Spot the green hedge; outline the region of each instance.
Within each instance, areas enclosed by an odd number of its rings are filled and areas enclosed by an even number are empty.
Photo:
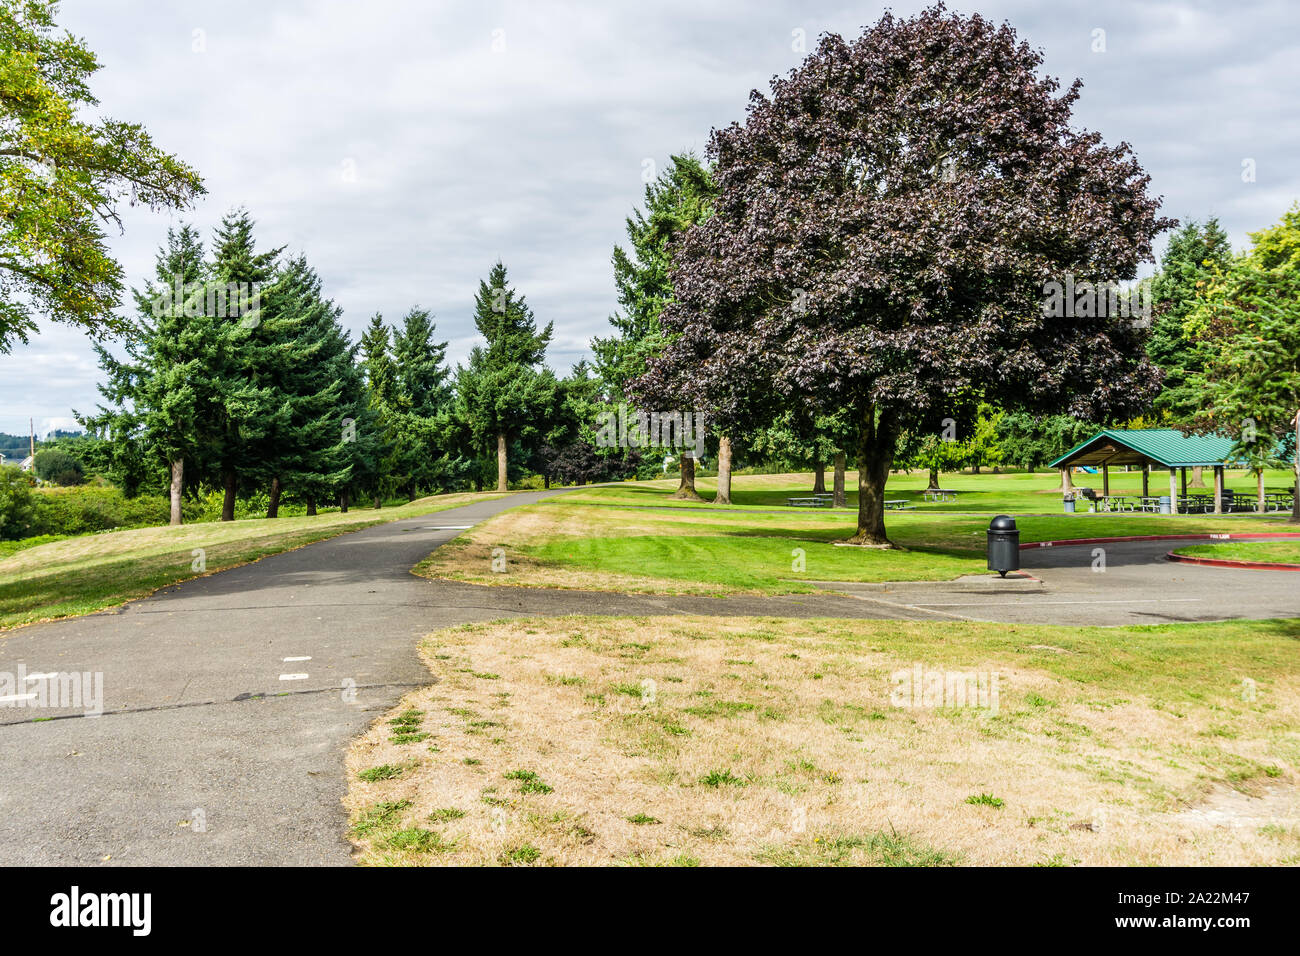
[[[117,486],[87,485],[65,488],[33,487],[31,477],[10,466],[0,470],[0,540],[20,540],[38,536],[69,536],[118,529],[168,525],[170,516],[170,502],[164,495],[144,495],[128,499]],[[187,498],[183,503],[183,519],[186,524],[219,520],[223,496],[221,491],[213,491],[197,499]],[[236,500],[235,519],[265,518],[268,502],[265,492]],[[306,515],[306,504],[289,499],[281,504],[281,517],[296,517]],[[390,498],[383,505],[390,507],[406,504],[406,498]],[[338,511],[333,504],[318,508],[320,515]],[[369,509],[372,503],[368,499],[354,504],[352,508]]]
[[[35,509],[30,533],[34,535],[74,535],[120,528],[129,528],[168,524],[170,511],[167,499],[160,496],[140,496],[133,499],[125,497],[119,488],[108,486],[83,486],[74,488],[42,489],[34,496]]]

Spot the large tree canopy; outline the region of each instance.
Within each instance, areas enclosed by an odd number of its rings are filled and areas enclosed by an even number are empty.
[[[1238,437],[1237,452],[1252,462],[1270,462],[1278,445],[1293,453],[1296,478],[1300,480],[1300,206],[1296,204],[1275,227],[1252,233],[1252,251],[1236,258],[1210,282],[1186,318],[1185,334],[1202,346],[1206,358],[1203,370],[1190,376],[1187,386],[1203,398],[1192,427]],[[1300,497],[1294,498],[1292,520],[1300,522]]]
[[[753,92],[746,122],[713,132],[709,150],[719,191],[713,217],[686,233],[675,256],[674,296],[660,316],[670,341],[641,383],[650,394],[688,381],[732,428],[771,418],[787,405],[810,400],[828,409],[850,409],[857,424],[860,479],[858,543],[886,544],[882,495],[899,431],[945,413],[958,396],[979,396],[1002,405],[1097,419],[1139,410],[1149,402],[1160,377],[1146,360],[1135,324],[1096,314],[1053,319],[1043,307],[1047,282],[1131,279],[1159,231],[1174,223],[1157,217],[1159,202],[1146,194],[1148,179],[1126,145],[1106,146],[1097,133],[1072,129],[1068,120],[1081,83],[1060,94],[1057,81],[1037,75],[1043,57],[1018,40],[1011,26],[947,13],[940,5],[908,20],[888,14],[853,43],[829,34],[801,66],[773,84],[771,96]]]
[[[1232,254],[1228,237],[1214,217],[1204,223],[1188,222],[1170,236],[1157,273],[1150,282],[1156,315],[1147,348],[1150,359],[1164,374],[1163,389],[1155,401],[1155,410],[1167,413],[1180,423],[1193,418],[1203,398],[1200,391],[1188,383],[1188,377],[1201,370],[1205,363],[1204,346],[1186,337],[1184,329],[1187,317],[1215,272],[1229,266]]]
[[[81,39],[54,29],[55,4],[46,0],[0,0],[0,352],[8,352],[15,340],[26,343],[39,314],[98,333],[126,328],[113,314],[123,289],[121,269],[105,248],[103,225],[121,226],[117,208],[122,201],[154,208],[184,208],[204,189],[197,172],[155,146],[142,126],[109,119],[95,121],[85,113],[97,103],[87,82],[100,65]]]

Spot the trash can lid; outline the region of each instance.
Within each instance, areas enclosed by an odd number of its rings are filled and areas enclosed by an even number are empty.
[[[999,515],[993,518],[989,526],[989,531],[1012,531],[1016,530],[1016,524],[1014,518],[1006,515]]]

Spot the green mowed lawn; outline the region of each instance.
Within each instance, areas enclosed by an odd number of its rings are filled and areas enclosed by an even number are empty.
[[[628,537],[564,538],[533,546],[522,546],[520,551],[545,564],[564,565],[618,573],[711,583],[721,588],[790,593],[814,589],[798,580],[863,580],[864,561],[870,566],[870,580],[946,580],[984,568],[982,552],[977,556],[973,549],[874,552],[866,558],[861,549],[834,546],[830,540],[843,534],[796,532],[790,536],[747,535],[743,533],[730,536],[671,536],[645,535]]]
[[[1042,514],[1041,501],[1057,500],[1054,474],[954,476],[943,484],[971,489],[967,500],[979,497],[980,511],[963,513],[932,504],[886,515],[887,530],[898,551],[835,546],[855,532],[856,511],[781,507],[771,503],[807,491],[812,475],[737,476],[732,497],[742,503],[729,508],[674,502],[667,497],[676,485],[672,480],[587,488],[513,511],[478,527],[435,555],[421,568],[432,574],[483,583],[640,590],[690,590],[704,594],[737,590],[784,594],[814,589],[801,581],[853,581],[870,582],[943,580],[986,571],[986,531],[991,514],[1015,513],[1023,542],[1100,537],[1286,530],[1286,516],[1109,514]],[[522,559],[505,574],[492,574],[484,555],[497,546]],[[925,484],[924,476],[892,476],[890,482],[911,483],[917,491]],[[1027,499],[1034,508],[1016,508]],[[696,486],[711,494],[702,480]]]
[[[1260,541],[1230,542],[1180,547],[1175,550],[1179,554],[1197,557],[1294,564],[1300,567],[1300,540],[1294,541]]]
[[[922,497],[929,481],[925,472],[890,475],[885,498],[905,501],[908,510],[947,512],[1063,513],[1059,472],[955,474],[941,474],[939,487],[957,492],[956,501],[927,501]],[[705,502],[669,501],[665,494],[677,488],[677,478],[669,478],[581,489],[566,496],[565,501],[579,503],[710,508],[717,487],[715,478],[698,478],[695,485]],[[789,508],[793,511],[811,510],[787,506],[787,498],[811,496],[814,476],[810,474],[744,475],[733,479],[732,499],[735,507]],[[1115,470],[1110,474],[1110,494],[1139,495],[1142,489],[1141,473]],[[1230,471],[1225,477],[1225,488],[1252,498],[1256,491],[1254,476],[1244,471]],[[1288,492],[1294,480],[1290,472],[1282,470],[1265,472],[1267,489]],[[1072,477],[1076,488],[1091,487],[1100,495],[1103,476],[1078,472]],[[1149,493],[1154,496],[1168,494],[1168,473],[1153,473],[1149,480]],[[846,474],[846,498],[849,509],[857,508],[856,471]],[[1207,469],[1204,488],[1189,488],[1189,493],[1213,494],[1212,475]],[[826,479],[827,491],[831,490],[832,475],[828,472]],[[1079,509],[1086,510],[1089,502],[1079,501]]]
[[[685,535],[673,528],[664,534],[558,536],[539,544],[520,544],[517,550],[545,564],[708,583],[727,588],[779,593],[812,589],[799,584],[797,579],[872,582],[945,580],[986,570],[986,516],[899,514],[886,517],[889,536],[899,549],[881,550],[836,546],[854,532],[853,520],[842,515],[825,519],[823,528],[793,527],[757,521],[728,529],[722,534]],[[1278,530],[1286,526],[1277,519],[1123,515],[1025,516],[1017,519],[1022,543],[1083,538]],[[718,528],[715,522],[702,523],[702,530]]]

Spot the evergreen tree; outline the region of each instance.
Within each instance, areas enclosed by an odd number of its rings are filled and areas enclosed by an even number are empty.
[[[246,283],[252,286],[260,286],[271,282],[277,275],[277,261],[284,248],[280,247],[260,253],[256,251],[253,233],[255,222],[246,209],[239,208],[227,214],[216,231],[213,246],[213,276],[227,282]]]
[[[268,517],[277,517],[282,490],[288,486],[308,502],[308,514],[315,514],[317,501],[347,483],[351,474],[345,444],[355,439],[357,410],[343,401],[348,375],[353,372],[354,348],[340,323],[341,309],[323,297],[320,278],[301,256],[289,261],[276,281],[265,292],[259,327],[268,364],[262,370],[262,382],[270,388],[281,414],[249,450],[249,459],[258,470],[257,478],[270,481]]]
[[[202,244],[195,229],[187,225],[170,231],[155,261],[155,285],[133,291],[138,317],[128,325],[122,342],[127,358],[118,361],[105,347],[95,347],[108,381],[98,387],[108,404],[99,406],[98,415],[78,418],[113,448],[108,467],[129,493],[137,490],[152,462],[165,464],[170,472],[171,524],[182,523],[181,499],[186,482],[197,484],[208,449],[220,438],[214,397],[222,390],[217,376],[227,344],[226,329],[199,307],[204,270]]]
[[[622,477],[635,470],[636,464],[628,449],[599,447],[597,436],[602,416],[611,408],[604,395],[602,379],[594,374],[591,365],[584,359],[575,364],[569,375],[559,381],[553,415],[543,428],[540,441],[530,449],[529,465],[543,476],[546,487],[554,480],[579,484]]]
[[[661,353],[666,341],[658,318],[665,305],[672,300],[672,244],[682,233],[710,216],[716,191],[709,169],[694,154],[672,155],[668,169],[645,187],[644,210],[637,210],[625,221],[631,253],[616,245],[612,258],[620,312],[609,318],[616,334],[606,338],[597,337],[591,342],[597,369],[616,401],[627,397],[629,384],[646,372],[648,359]],[[694,459],[679,455],[681,483],[674,497],[693,499],[699,497],[694,488]],[[724,437],[725,456],[728,474],[719,474],[719,503],[729,503],[730,440]]]
[[[1192,427],[1198,430],[1236,437],[1236,452],[1258,470],[1260,498],[1263,494],[1261,465],[1287,454],[1293,459],[1294,474],[1292,522],[1300,522],[1300,207],[1297,203],[1276,226],[1251,234],[1253,250],[1236,258],[1212,280],[1187,317],[1184,332],[1204,347],[1207,358],[1202,370],[1190,376],[1188,386],[1202,398]]]
[[[397,417],[400,413],[397,369],[392,357],[390,332],[381,315],[376,313],[361,336],[361,368],[364,374],[367,405],[375,435],[374,455],[370,465],[358,478],[365,477],[364,490],[371,495],[376,510],[395,487],[394,475],[397,469]]]
[[[214,389],[211,399],[215,414],[215,438],[209,446],[210,469],[219,479],[224,491],[221,521],[232,521],[240,474],[263,475],[270,467],[265,457],[272,436],[287,429],[290,411],[278,398],[272,370],[276,368],[277,329],[264,329],[257,296],[276,276],[276,261],[283,247],[258,253],[253,235],[253,221],[245,209],[236,210],[224,217],[216,233],[208,286],[203,295],[203,309],[222,330],[223,348],[210,366]],[[224,304],[216,296],[224,290],[228,296]],[[232,307],[230,296],[238,297],[238,304]]]
[[[417,306],[408,312],[400,329],[394,329],[392,352],[396,383],[396,400],[401,413],[395,419],[397,448],[397,471],[410,499],[414,499],[420,488],[431,488],[445,478],[448,466],[446,457],[438,454],[441,433],[445,429],[439,417],[446,409],[451,397],[450,371],[445,364],[447,342],[436,342],[432,339],[435,328],[428,311]]]
[[[476,295],[474,321],[487,346],[473,348],[466,367],[457,371],[457,414],[466,427],[471,444],[480,453],[489,452],[494,443],[497,455],[497,491],[508,490],[508,449],[513,441],[535,442],[553,415],[559,387],[553,372],[541,366],[552,335],[552,323],[539,332],[534,317],[524,298],[509,286],[506,267],[498,260]]]
[[[1190,222],[1173,233],[1161,260],[1160,268],[1150,284],[1155,318],[1146,349],[1151,361],[1164,371],[1163,389],[1154,402],[1155,409],[1182,424],[1190,421],[1200,403],[1200,395],[1188,386],[1188,377],[1204,369],[1205,348],[1184,336],[1184,325],[1200,294],[1215,271],[1227,266],[1232,257],[1227,235],[1214,217],[1202,224]]]
[[[434,342],[433,337],[435,328],[430,312],[417,306],[411,309],[404,318],[402,328],[393,331],[392,355],[395,368],[396,386],[403,408],[425,418],[433,418],[444,408],[450,397],[450,372],[445,363],[448,342]]]
[[[377,313],[372,318],[361,339],[362,362],[365,372],[367,387],[373,401],[377,407],[394,410],[399,407],[397,373],[391,350],[390,332],[381,315]]]
[[[381,476],[387,447],[384,435],[379,426],[379,417],[371,403],[361,364],[356,361],[359,345],[349,347],[349,362],[340,371],[339,407],[345,416],[340,424],[343,428],[343,439],[341,463],[345,470],[343,478],[334,489],[337,493],[341,510],[347,512],[353,497],[373,487]]]

